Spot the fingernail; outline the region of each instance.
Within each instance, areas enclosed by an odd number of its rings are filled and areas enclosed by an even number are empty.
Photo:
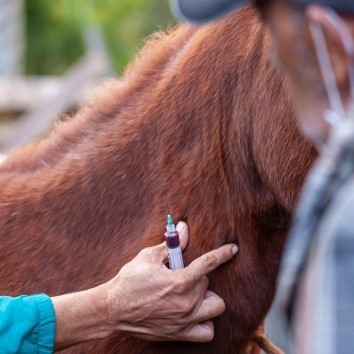
[[[177,223],[176,228],[179,233],[182,232],[186,225],[185,223],[180,221],[180,222]]]
[[[232,250],[233,255],[234,255],[238,252],[238,248],[237,245],[233,245]]]

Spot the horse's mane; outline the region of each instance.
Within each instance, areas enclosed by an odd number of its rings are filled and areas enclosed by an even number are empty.
[[[6,166],[7,172],[13,168],[18,172],[27,172],[53,164],[64,158],[66,153],[82,139],[87,139],[90,134],[98,132],[92,127],[116,118],[127,106],[139,103],[140,96],[151,89],[161,78],[167,66],[176,58],[196,29],[187,25],[181,25],[165,31],[161,31],[149,36],[144,46],[132,62],[128,66],[120,79],[105,79],[103,85],[95,91],[90,101],[73,115],[64,116],[59,120],[48,138],[35,141],[27,146],[12,152]]]
[[[6,267],[0,268],[0,292],[10,294],[42,291],[52,295],[91,287],[109,279],[142,248],[160,242],[164,231],[165,195],[167,190],[173,217],[187,221],[191,229],[191,237],[185,256],[186,264],[203,253],[227,242],[237,242],[240,250],[237,258],[211,275],[210,286],[226,300],[227,312],[216,320],[217,333],[214,342],[208,345],[188,344],[148,344],[120,338],[111,340],[101,350],[116,352],[173,353],[236,352],[242,349],[267,312],[273,299],[276,275],[291,211],[307,170],[314,156],[311,146],[297,132],[292,110],[284,93],[284,82],[268,63],[269,36],[252,7],[245,7],[222,21],[199,28],[183,25],[165,34],[161,33],[152,37],[121,79],[107,81],[90,102],[71,118],[59,123],[48,138],[14,152],[0,168],[0,254]]]

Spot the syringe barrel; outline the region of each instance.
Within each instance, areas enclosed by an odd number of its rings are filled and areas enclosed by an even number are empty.
[[[177,231],[172,232],[166,232],[165,234],[165,238],[167,246],[168,251],[169,265],[171,270],[181,269],[184,268],[184,264],[183,260],[182,251],[180,245],[179,235]]]

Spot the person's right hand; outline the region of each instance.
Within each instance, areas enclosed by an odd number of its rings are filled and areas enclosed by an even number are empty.
[[[104,338],[116,333],[125,333],[145,339],[154,341],[173,340],[203,342],[212,341],[214,334],[214,327],[211,319],[223,313],[225,309],[224,301],[217,294],[207,290],[209,282],[206,275],[223,263],[231,259],[238,249],[236,245],[227,245],[206,254],[197,259],[184,269],[172,271],[165,266],[167,259],[167,251],[165,242],[157,246],[144,249],[130,262],[121,269],[117,276],[110,281],[97,287],[80,292],[52,297],[56,320],[55,349],[59,350],[86,341]],[[176,226],[180,234],[181,248],[185,248],[188,241],[188,226],[184,223],[180,223]]]
[[[152,341],[172,340],[204,342],[211,341],[214,335],[214,327],[211,319],[223,313],[225,309],[225,303],[220,297],[208,289],[209,282],[206,275],[230,259],[237,253],[238,249],[236,245],[226,245],[208,253],[195,260],[186,268],[173,271],[164,266],[167,261],[167,252],[165,242],[162,244],[142,250],[134,259],[123,267],[115,278],[103,285],[103,291],[106,295],[106,308],[101,309],[106,312],[106,318],[112,328],[112,333],[122,332]],[[182,250],[186,247],[188,240],[188,226],[181,222],[176,226],[179,232]]]

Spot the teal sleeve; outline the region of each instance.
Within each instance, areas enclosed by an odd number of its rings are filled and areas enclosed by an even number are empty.
[[[0,353],[12,354],[13,353],[24,353],[29,354],[34,353],[43,354],[52,353],[54,349],[55,329],[55,315],[53,305],[50,297],[44,294],[38,294],[30,296],[20,296],[15,298],[4,296],[0,296]]]

